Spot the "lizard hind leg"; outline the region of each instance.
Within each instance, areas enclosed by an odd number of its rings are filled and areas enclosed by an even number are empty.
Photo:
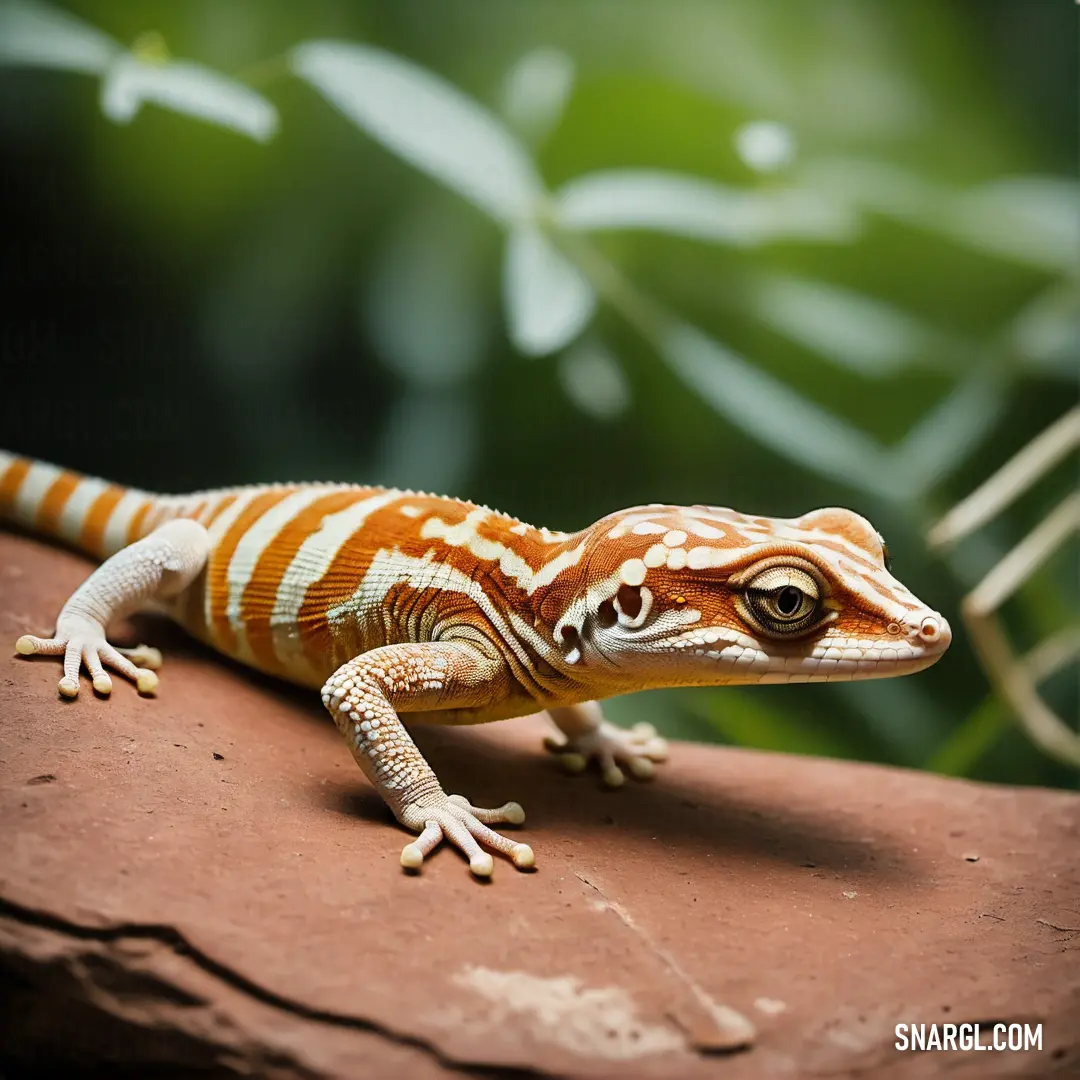
[[[80,669],[85,665],[97,693],[110,694],[113,683],[105,665],[134,682],[140,693],[153,695],[159,682],[155,670],[162,664],[159,650],[143,645],[132,649],[119,649],[109,642],[105,632],[111,619],[135,611],[151,602],[174,596],[193,581],[205,564],[209,548],[207,529],[193,520],[181,519],[166,523],[146,537],[120,550],[100,565],[66,603],[57,619],[55,635],[48,639],[26,634],[16,641],[16,652],[23,656],[39,655],[62,656],[64,673],[57,688],[62,696],[72,699],[78,695]]]

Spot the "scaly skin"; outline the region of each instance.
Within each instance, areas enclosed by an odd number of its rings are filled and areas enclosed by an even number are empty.
[[[141,607],[158,608],[225,655],[290,681],[322,689],[322,698],[358,763],[403,825],[421,834],[402,851],[402,865],[415,869],[443,837],[463,850],[478,877],[491,874],[494,862],[481,843],[526,868],[533,864],[533,852],[488,827],[525,820],[516,802],[488,811],[444,791],[399,718],[466,725],[548,710],[561,733],[547,744],[574,771],[595,760],[609,784],[649,776],[667,750],[648,724],[626,732],[606,722],[595,699],[663,686],[833,681],[903,675],[934,664],[950,643],[949,625],[890,574],[881,538],[865,519],[846,509],[823,509],[792,519],[758,518],[719,507],[651,505],[613,513],[578,533],[550,532],[472,503],[418,493],[338,484],[283,484],[164,496],[126,489],[0,452],[0,517],[61,539],[104,561],[64,606],[51,639],[25,635],[15,644],[18,653],[63,655],[62,696],[76,697],[83,665],[100,694],[112,691],[107,665],[152,694],[161,657],[153,649],[117,650],[105,638],[109,621]]]

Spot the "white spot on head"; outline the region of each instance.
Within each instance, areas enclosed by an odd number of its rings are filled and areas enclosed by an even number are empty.
[[[625,561],[620,567],[619,576],[621,583],[631,586],[639,586],[643,584],[646,576],[647,569],[646,564],[642,559],[632,558]]]
[[[705,569],[712,565],[713,559],[712,560],[713,553],[712,549],[702,546],[691,548],[687,554],[687,566],[692,570],[700,570]]]
[[[643,558],[644,563],[647,568],[658,568],[666,564],[668,553],[668,549],[662,544],[654,544],[648,549]]]
[[[705,539],[721,539],[725,535],[723,531],[705,523],[700,521],[692,519],[686,523],[690,532],[699,537]]]
[[[632,530],[633,534],[641,536],[661,534],[667,531],[666,527],[650,520],[643,520],[635,524]]]
[[[399,508],[399,512],[403,515],[410,518],[416,518],[420,516],[423,511],[421,508],[407,503]]]
[[[683,530],[669,530],[663,538],[663,544],[670,548],[677,548],[682,546],[686,543],[687,535]]]
[[[683,548],[679,547],[669,551],[667,555],[667,568],[670,570],[680,570],[686,567],[687,563],[687,551]]]

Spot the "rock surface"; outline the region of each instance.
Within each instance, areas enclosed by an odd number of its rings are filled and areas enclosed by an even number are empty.
[[[420,729],[418,739],[446,786],[486,806],[517,798],[530,815],[521,835],[536,849],[539,870],[526,875],[499,861],[492,884],[478,884],[455,852],[439,850],[416,877],[401,872],[397,857],[406,838],[356,769],[315,697],[247,674],[160,624],[143,623],[137,635],[167,649],[159,698],[145,701],[119,678],[111,700],[96,698],[87,683],[76,703],[59,700],[55,660],[0,658],[0,1068],[9,1079],[63,1066],[74,1077],[96,1063],[177,1076],[353,1077],[534,1076],[703,1077],[1080,1075],[1080,796],[987,786],[880,767],[682,744],[654,783],[605,793],[592,776],[565,778],[540,750],[539,717],[465,730]],[[63,601],[88,572],[84,560],[19,537],[0,534],[0,642],[49,629]],[[894,1048],[894,1024],[977,1022],[1042,1024],[1042,1051],[903,1053]]]

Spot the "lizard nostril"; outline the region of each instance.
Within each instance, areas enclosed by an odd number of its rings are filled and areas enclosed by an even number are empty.
[[[951,637],[948,625],[943,619],[937,616],[925,616],[921,622],[917,634],[918,638],[923,642],[929,645],[947,646]]]

